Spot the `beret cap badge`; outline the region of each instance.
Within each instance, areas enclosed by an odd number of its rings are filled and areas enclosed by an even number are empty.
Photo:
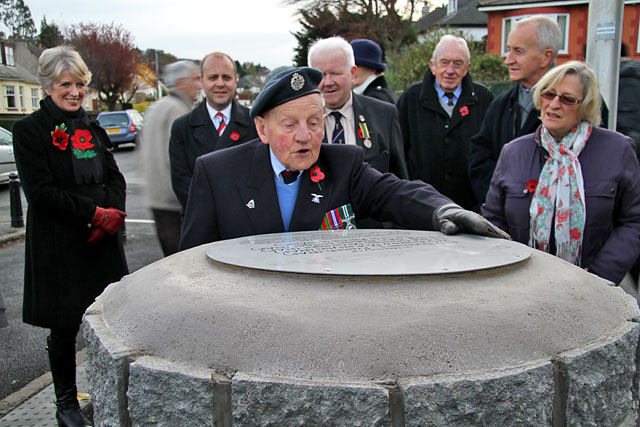
[[[293,90],[298,91],[302,89],[304,87],[305,81],[304,77],[298,73],[294,73],[291,78],[290,85]]]

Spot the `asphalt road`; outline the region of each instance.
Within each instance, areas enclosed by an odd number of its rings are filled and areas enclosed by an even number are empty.
[[[0,330],[0,401],[49,370],[45,347],[48,330],[28,325],[22,322],[22,309],[24,254],[24,242],[14,242],[0,248],[0,286],[7,308],[6,314],[10,325]],[[114,153],[118,166],[125,176],[127,184],[127,210],[128,216],[126,222],[127,238],[125,249],[130,272],[132,272],[162,258],[162,254],[144,195],[142,178],[139,173],[138,155],[139,150],[125,146]],[[0,186],[0,209],[4,218],[8,215],[9,197],[8,186]],[[81,338],[78,343],[78,350],[85,345]],[[23,207],[26,213],[27,205],[23,202]]]

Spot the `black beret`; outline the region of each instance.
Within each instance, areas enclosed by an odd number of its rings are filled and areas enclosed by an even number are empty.
[[[272,108],[292,100],[314,93],[320,93],[318,86],[322,78],[322,71],[308,67],[300,67],[286,70],[278,74],[271,79],[256,98],[250,112],[251,117],[261,116]]]

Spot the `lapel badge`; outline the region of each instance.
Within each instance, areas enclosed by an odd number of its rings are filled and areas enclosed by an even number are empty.
[[[324,197],[322,196],[324,195],[314,194],[316,193],[311,193],[312,199],[312,203],[320,204],[320,198]]]
[[[245,205],[250,209],[254,209],[255,207],[255,203],[253,199],[252,199]]]
[[[366,148],[370,148],[372,147],[372,143],[370,139],[366,139],[363,144]]]
[[[362,123],[363,121],[364,123],[365,119],[363,115],[359,115],[359,119]]]

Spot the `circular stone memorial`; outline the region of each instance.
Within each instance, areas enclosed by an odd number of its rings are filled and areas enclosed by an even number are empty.
[[[635,425],[638,397],[636,375],[639,309],[634,299],[606,281],[557,258],[514,242],[469,235],[448,236],[437,232],[390,230],[340,230],[260,235],[218,242],[181,252],[146,267],[109,286],[84,315],[84,329],[89,351],[88,371],[96,425],[217,425],[221,426],[290,425],[382,426],[553,425]]]

